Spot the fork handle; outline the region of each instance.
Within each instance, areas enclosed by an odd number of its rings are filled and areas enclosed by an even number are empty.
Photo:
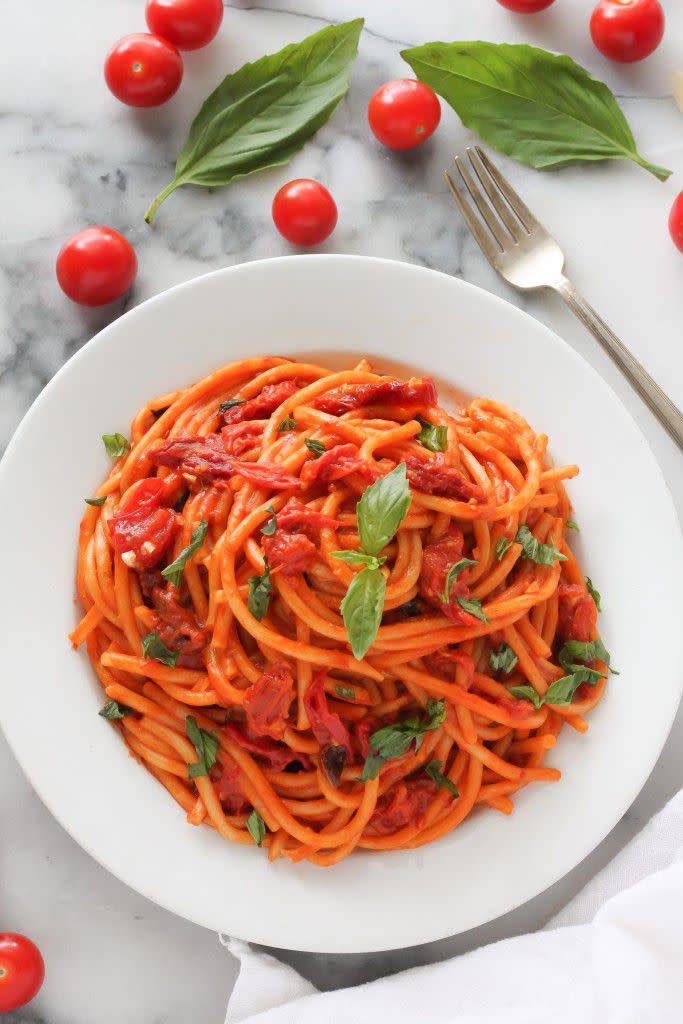
[[[683,414],[624,345],[594,309],[567,278],[562,276],[554,288],[561,296],[572,311],[591,332],[628,379],[631,384],[680,448],[683,449]]]

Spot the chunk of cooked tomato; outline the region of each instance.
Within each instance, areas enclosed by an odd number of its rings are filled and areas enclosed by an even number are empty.
[[[240,727],[228,721],[224,728],[229,739],[250,753],[265,760],[270,768],[275,771],[283,771],[290,765],[298,763],[304,768],[311,768],[310,759],[305,755],[269,738],[256,736],[247,728]]]
[[[464,570],[452,581],[449,592],[449,599],[447,603],[441,599],[445,591],[448,570],[462,557],[464,542],[462,531],[453,524],[447,533],[438,540],[424,547],[422,561],[422,566],[419,584],[420,595],[437,609],[458,624],[467,625],[475,625],[478,620],[463,609],[457,600],[458,597],[467,598],[470,592],[466,582],[468,570]]]
[[[575,584],[560,584],[558,588],[559,605],[558,610],[558,633],[563,640],[575,640],[587,643],[591,638],[591,634],[597,622],[597,608],[592,597],[583,586]]]
[[[316,408],[326,413],[339,416],[356,408],[369,405],[402,406],[406,411],[428,409],[437,403],[437,391],[433,378],[427,376],[423,378],[412,378],[407,382],[396,379],[392,379],[375,382],[345,385],[322,396],[315,404]]]
[[[409,825],[422,826],[426,812],[437,792],[437,785],[431,780],[426,778],[398,782],[383,796],[378,800],[376,808],[366,829],[366,834],[378,836],[389,835]]]
[[[449,681],[454,681],[456,667],[461,667],[465,675],[463,684],[465,689],[470,689],[474,681],[475,664],[471,655],[445,646],[425,657],[425,662],[429,668]]]
[[[255,463],[239,460],[227,453],[222,440],[218,435],[212,434],[207,436],[171,437],[149,453],[149,459],[154,464],[172,468],[218,486],[224,486],[231,477],[238,474],[258,487],[275,490],[299,488],[299,480],[277,465],[266,463]]]
[[[178,522],[175,513],[163,504],[165,489],[164,481],[158,478],[146,478],[132,485],[127,491],[116,512],[109,521],[109,529],[113,545],[116,551],[122,554],[132,552],[133,556],[125,561],[132,567],[138,569],[146,569],[157,564],[170,544],[177,530]]]
[[[324,669],[315,673],[304,695],[304,706],[314,735],[322,748],[328,744],[345,747],[348,759],[351,755],[351,739],[348,731],[338,714],[330,711],[328,706],[324,685],[327,673]]]
[[[226,453],[237,458],[247,454],[253,455],[259,451],[264,427],[264,421],[246,421],[228,425],[221,430],[221,435]]]
[[[225,424],[235,424],[251,420],[269,418],[272,414],[286,399],[290,397],[299,389],[299,385],[293,380],[289,380],[271,385],[266,385],[257,396],[238,405],[230,407],[224,414]]]
[[[315,545],[308,537],[301,533],[294,533],[282,532],[278,529],[272,536],[264,536],[262,542],[264,552],[268,558],[269,564],[273,571],[277,570],[287,576],[305,572],[311,568],[317,556],[317,549]]]
[[[370,736],[381,727],[381,723],[379,719],[371,715],[367,715],[363,718],[354,724],[353,730],[357,745],[362,758],[366,758],[374,752],[370,744]]]
[[[225,810],[230,814],[236,815],[241,813],[247,809],[248,803],[241,786],[240,779],[241,771],[238,765],[232,758],[228,758],[219,779],[215,786],[218,797]]]
[[[315,530],[326,528],[338,529],[343,525],[340,521],[317,511],[306,505],[295,497],[289,499],[284,507],[277,515],[277,528],[286,531],[294,531],[298,529],[306,530],[310,529]]]
[[[354,444],[348,443],[334,446],[316,459],[312,459],[303,464],[301,471],[301,480],[304,485],[310,486],[315,483],[326,484],[333,482],[354,473],[360,473],[365,476],[374,479],[379,475],[375,467],[370,463],[360,458],[358,447]]]
[[[252,734],[259,736],[269,736],[274,739],[280,739],[284,732],[294,684],[294,678],[288,666],[283,663],[275,663],[246,690],[244,705],[248,726]]]
[[[473,501],[480,503],[484,502],[486,497],[482,488],[468,480],[461,470],[446,463],[442,453],[430,458],[410,454],[406,459],[407,475],[410,485],[425,493],[466,502]]]
[[[204,668],[204,662],[200,656],[207,644],[207,633],[192,611],[179,602],[176,588],[169,584],[165,587],[154,585],[151,592],[152,600],[157,616],[156,631],[164,644],[173,651],[179,652],[178,664],[184,667],[196,669]]]

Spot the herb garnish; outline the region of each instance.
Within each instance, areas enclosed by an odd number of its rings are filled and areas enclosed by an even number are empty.
[[[514,669],[518,662],[518,657],[512,648],[506,642],[502,642],[497,652],[491,651],[489,655],[489,664],[493,672],[499,671],[505,674],[509,674]]]
[[[599,639],[587,642],[570,640],[565,643],[558,656],[559,662],[568,674],[553,682],[541,698],[534,688],[526,685],[509,687],[509,692],[516,697],[530,700],[537,710],[545,703],[561,706],[566,706],[571,703],[575,692],[583,682],[594,686],[605,675],[585,664],[578,664],[575,659],[581,662],[592,662],[598,659],[604,662],[613,674],[620,674],[610,667],[610,654]]]
[[[601,612],[601,596],[592,583],[590,577],[586,577],[585,580],[586,587],[596,606],[597,611]]]
[[[241,398],[232,398],[221,403],[218,408],[218,413],[223,416],[229,409],[245,404],[246,400]]]
[[[574,519],[568,519],[566,525],[567,529],[570,529],[580,533],[580,529],[577,523]]]
[[[436,783],[439,788],[446,788],[455,797],[459,797],[459,792],[456,786],[449,778],[441,772],[442,762],[437,759],[432,759],[425,767],[426,774]]]
[[[267,556],[264,556],[264,571],[262,575],[255,575],[249,578],[249,585],[248,608],[251,613],[258,621],[262,620],[268,609],[272,588],[272,584],[269,564]]]
[[[143,656],[146,660],[154,660],[170,667],[175,667],[179,656],[179,652],[170,650],[160,638],[157,632],[152,632],[143,637],[141,641]]]
[[[133,713],[134,709],[113,699],[109,699],[105,704],[98,712],[100,716],[108,720],[113,720],[120,719],[128,715]]]
[[[101,507],[106,500],[106,496],[98,496],[100,497],[89,498],[85,498],[84,501],[89,505],[95,507]]]
[[[266,536],[271,536],[276,532],[277,524],[276,514],[272,505],[268,505],[265,510],[269,513],[269,517],[261,528],[261,533]]]
[[[246,821],[247,828],[255,843],[260,848],[266,835],[266,826],[264,821],[260,814],[254,808]]]
[[[431,451],[437,453],[446,452],[448,444],[448,431],[446,425],[437,425],[418,414],[416,417],[422,427],[421,431],[415,436],[415,440],[419,442],[422,446]]]
[[[361,777],[361,782],[375,778],[383,764],[388,760],[399,757],[407,753],[414,740],[414,752],[418,752],[426,732],[438,729],[446,719],[445,699],[436,700],[429,698],[425,708],[425,717],[421,719],[416,716],[382,728],[370,735],[369,742],[374,753],[367,756]]]
[[[162,570],[162,576],[169,581],[178,589],[181,583],[185,566],[194,553],[202,547],[208,528],[208,524],[203,517],[198,525],[196,525],[192,531],[190,543],[183,549],[175,560],[168,566]]]
[[[497,560],[501,562],[507,552],[512,545],[512,542],[506,536],[502,536],[496,543],[495,552]]]
[[[351,686],[345,686],[341,684],[335,684],[335,693],[341,698],[348,700],[355,701],[356,697],[355,689]]]
[[[127,453],[131,450],[131,446],[126,437],[119,433],[115,433],[111,435],[102,435],[102,439],[107,453],[111,458],[117,458]]]
[[[313,456],[314,460],[320,458],[327,450],[323,443],[315,439],[309,438],[305,438],[304,443]]]
[[[489,623],[489,620],[483,610],[481,600],[478,599],[468,598],[457,596],[456,601],[463,610],[485,623]]]
[[[185,718],[185,728],[187,737],[194,745],[199,762],[188,764],[188,778],[194,778],[208,775],[209,771],[216,761],[216,757],[219,745],[219,741],[216,736],[199,727],[195,717],[190,715]]]
[[[297,422],[294,418],[289,415],[287,415],[280,423],[277,428],[279,432],[285,432],[293,430],[298,426]]]
[[[460,558],[457,562],[450,566],[446,574],[444,590],[442,594],[438,595],[443,604],[448,604],[450,600],[450,594],[453,583],[461,572],[470,566],[478,564],[477,561],[467,558]]]
[[[515,538],[516,542],[522,545],[523,555],[535,563],[543,565],[552,565],[557,561],[565,561],[566,557],[551,544],[544,544],[539,541],[524,523],[519,529]]]

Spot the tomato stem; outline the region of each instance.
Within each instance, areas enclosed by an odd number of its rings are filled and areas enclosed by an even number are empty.
[[[176,179],[160,192],[158,196],[153,200],[146,213],[144,218],[146,223],[150,224],[152,221],[158,209],[165,200],[181,183],[180,181]]]

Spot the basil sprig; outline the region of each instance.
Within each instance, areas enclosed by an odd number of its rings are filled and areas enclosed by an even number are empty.
[[[199,550],[204,542],[208,528],[208,524],[203,517],[198,525],[195,526],[192,532],[190,542],[180,553],[176,559],[168,566],[162,570],[162,576],[169,581],[178,589],[181,583],[185,566],[194,553]]]
[[[524,556],[535,563],[543,565],[552,565],[557,561],[565,561],[566,557],[551,544],[540,543],[525,523],[518,530],[515,541],[522,546]]]
[[[406,463],[400,463],[394,470],[368,487],[364,492],[356,507],[358,528],[362,550],[334,552],[334,556],[350,564],[365,564],[364,568],[355,575],[340,606],[341,612],[354,656],[358,660],[362,659],[375,639],[382,620],[386,587],[386,581],[380,567],[387,559],[379,553],[395,535],[409,508],[411,499],[406,473]]]
[[[448,441],[448,431],[446,425],[439,425],[432,422],[420,415],[416,415],[416,419],[420,422],[422,428],[415,438],[422,446],[431,451],[437,453],[441,453],[447,451]]]
[[[110,435],[102,435],[102,439],[107,453],[111,458],[117,458],[128,453],[131,449],[130,443],[126,437],[118,432]]]
[[[450,594],[452,586],[454,582],[462,571],[470,566],[477,565],[477,561],[463,557],[450,566],[446,574],[444,590],[442,594],[438,595],[443,604],[448,604],[450,600]]]
[[[102,717],[108,720],[115,720],[120,719],[128,715],[133,713],[133,709],[128,706],[110,698],[105,704],[98,713]]]
[[[431,698],[427,701],[424,718],[412,717],[401,722],[386,726],[372,733],[368,740],[374,753],[367,756],[361,776],[361,782],[376,778],[381,767],[386,761],[403,756],[414,742],[415,754],[419,751],[426,732],[438,729],[446,719],[445,699],[435,700]]]
[[[433,42],[407,50],[401,54],[419,79],[436,91],[455,109],[464,125],[500,151],[524,164],[542,169],[562,166],[571,162],[628,158],[665,181],[672,172],[650,163],[638,153],[632,132],[613,94],[607,86],[567,56],[524,44],[498,44],[482,41]]]
[[[209,771],[216,761],[216,757],[219,745],[219,741],[216,736],[199,727],[195,717],[190,715],[185,718],[185,730],[188,738],[194,746],[199,760],[188,765],[188,778],[194,778],[208,775]]]
[[[587,642],[571,640],[565,643],[557,658],[567,674],[550,684],[544,695],[540,696],[533,687],[526,685],[509,687],[509,692],[516,697],[529,700],[537,710],[545,703],[561,706],[566,706],[571,703],[576,690],[583,682],[594,686],[604,675],[599,671],[579,662],[592,662],[598,659],[604,662],[613,674],[620,674],[610,667],[610,655],[600,639]]]
[[[170,667],[175,667],[179,656],[179,651],[173,651],[162,641],[157,632],[153,632],[144,636],[141,641],[143,656],[146,660],[154,660]]]
[[[597,611],[601,612],[601,594],[594,586],[589,576],[585,580],[586,587],[596,606]]]
[[[247,605],[250,612],[260,622],[267,612],[270,600],[272,589],[272,583],[268,558],[264,556],[264,573],[261,575],[255,575],[249,578],[248,582],[249,586],[249,592]]]
[[[264,820],[254,808],[246,821],[247,828],[255,843],[259,847],[261,847],[267,831]]]
[[[518,662],[518,657],[512,648],[506,642],[502,642],[497,652],[491,651],[489,655],[489,664],[493,672],[501,672],[508,675],[514,669]]]
[[[275,533],[277,526],[277,520],[275,511],[272,505],[266,506],[266,510],[269,514],[269,517],[261,528],[261,533],[266,536],[271,536]]]
[[[449,777],[442,773],[441,769],[442,765],[441,761],[437,759],[432,759],[425,767],[425,773],[436,783],[439,788],[445,788],[455,797],[459,797],[459,792],[456,786]]]
[[[190,183],[207,187],[225,186],[234,179],[262,169],[286,164],[329,118],[337,105],[347,92],[351,68],[355,59],[363,20],[357,19],[340,25],[331,25],[272,55],[265,56],[228,75],[204,103],[191,126],[187,140],[178,157],[174,179],[153,201],[144,218],[149,223],[164,200],[179,186]]]

